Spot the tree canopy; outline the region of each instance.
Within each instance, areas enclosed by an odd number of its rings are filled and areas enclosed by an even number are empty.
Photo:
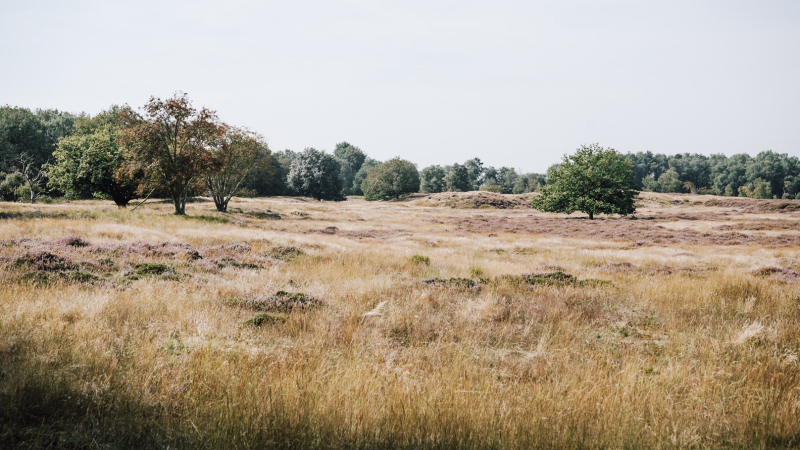
[[[570,214],[575,211],[580,211],[589,215],[589,219],[593,219],[595,214],[633,214],[635,210],[634,200],[638,193],[634,186],[635,172],[630,161],[612,149],[605,149],[597,144],[582,145],[574,155],[565,155],[561,163],[549,170],[547,180],[548,184],[541,191],[541,195],[532,201],[532,207],[542,211]]]
[[[420,172],[421,184],[421,191],[427,193],[436,193],[443,192],[446,187],[445,176],[446,178],[446,172],[440,165],[433,165],[425,168]]]
[[[365,200],[388,200],[399,197],[404,194],[419,192],[420,180],[419,174],[415,166],[411,162],[396,157],[377,166],[369,170],[365,179],[361,186],[364,193]]]
[[[164,192],[173,201],[176,216],[185,214],[186,198],[202,185],[204,175],[212,168],[213,162],[210,149],[224,130],[224,126],[213,111],[203,108],[199,110],[195,109],[185,93],[179,93],[166,100],[152,97],[143,108],[144,114],[138,114],[128,107],[122,111],[124,126],[122,141],[130,153],[131,161],[130,171],[142,171],[145,177],[145,183]]]
[[[119,206],[125,206],[135,197],[141,174],[124,171],[126,155],[119,141],[120,130],[118,126],[120,109],[113,105],[109,110],[102,112],[93,118],[81,117],[76,121],[74,133],[60,140],[53,154],[54,162],[46,167],[50,187],[65,193],[68,198],[79,199],[93,196],[110,197]]]
[[[342,187],[340,175],[341,162],[334,157],[313,148],[306,148],[304,152],[300,153],[292,160],[287,178],[287,185],[298,194],[312,197],[318,200],[345,200],[341,193]]]
[[[270,152],[263,138],[259,135],[243,128],[228,127],[211,148],[212,169],[206,173],[206,187],[215,204],[218,211],[226,212],[231,199],[239,190],[250,174],[255,172],[268,177],[269,175],[259,171],[264,165],[269,163],[268,159]]]

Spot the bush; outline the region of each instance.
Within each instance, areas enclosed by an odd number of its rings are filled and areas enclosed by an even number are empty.
[[[44,251],[31,251],[22,256],[18,257],[12,264],[12,268],[19,269],[26,268],[31,270],[42,271],[62,271],[72,269],[76,267],[69,259]]]
[[[161,275],[168,272],[172,272],[173,270],[169,265],[161,263],[139,263],[134,265],[134,270],[137,275]]]
[[[282,312],[287,313],[296,310],[305,310],[318,307],[325,304],[324,300],[313,296],[302,293],[295,293],[283,291],[277,291],[275,294],[267,297],[257,297],[240,301],[240,306],[260,311]]]
[[[482,191],[497,193],[502,193],[503,190],[501,186],[496,184],[485,184],[480,186],[479,190]]]
[[[269,253],[271,257],[285,261],[290,261],[298,257],[303,254],[302,250],[296,247],[290,246],[279,246],[271,249]]]
[[[16,173],[5,174],[1,183],[0,181],[0,196],[3,201],[11,201],[15,202],[29,194],[28,190],[25,186],[25,181],[23,177],[19,172],[14,172]],[[22,197],[19,196],[21,192]]]
[[[286,317],[282,315],[269,313],[261,313],[250,319],[244,323],[248,326],[252,326],[259,327],[263,325],[270,325],[284,322],[286,319]]]
[[[417,264],[431,265],[430,264],[430,258],[426,256],[417,255],[413,255],[411,258],[411,262]]]
[[[477,287],[477,283],[473,279],[453,277],[448,279],[434,278],[429,278],[422,281],[429,285],[440,287],[446,287],[467,289],[471,289]]]

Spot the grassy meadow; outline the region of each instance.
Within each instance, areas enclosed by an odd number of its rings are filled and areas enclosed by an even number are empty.
[[[174,216],[172,204],[151,201],[134,211],[117,209],[108,201],[81,201],[58,204],[0,204],[0,448],[371,448],[624,449],[699,448],[800,448],[800,201],[757,200],[671,194],[644,194],[635,218],[564,216],[528,210],[519,196],[461,193],[417,197],[399,202],[318,202],[296,198],[234,199],[229,214],[217,213],[209,200],[187,204],[187,217]]]

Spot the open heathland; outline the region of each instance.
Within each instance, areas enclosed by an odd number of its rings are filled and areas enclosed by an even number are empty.
[[[641,194],[635,216],[596,218],[541,213],[528,207],[530,197],[471,192],[412,197],[386,202],[367,202],[357,197],[338,204],[299,198],[233,199],[227,213],[216,212],[213,201],[201,199],[186,204],[186,216],[174,216],[172,204],[153,200],[132,212],[100,200],[38,205],[0,202],[0,448],[585,448],[797,448],[800,441],[800,201],[747,199],[673,194]]]

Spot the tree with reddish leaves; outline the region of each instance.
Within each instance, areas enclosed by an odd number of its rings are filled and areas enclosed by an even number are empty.
[[[129,154],[131,162],[130,171],[141,171],[146,175],[141,189],[157,189],[165,193],[173,202],[176,215],[184,215],[187,198],[203,185],[206,174],[215,170],[211,149],[226,129],[214,112],[204,108],[198,110],[193,107],[186,93],[176,93],[173,97],[166,100],[152,97],[142,109],[142,115],[129,108],[123,110],[123,127],[122,140]]]

